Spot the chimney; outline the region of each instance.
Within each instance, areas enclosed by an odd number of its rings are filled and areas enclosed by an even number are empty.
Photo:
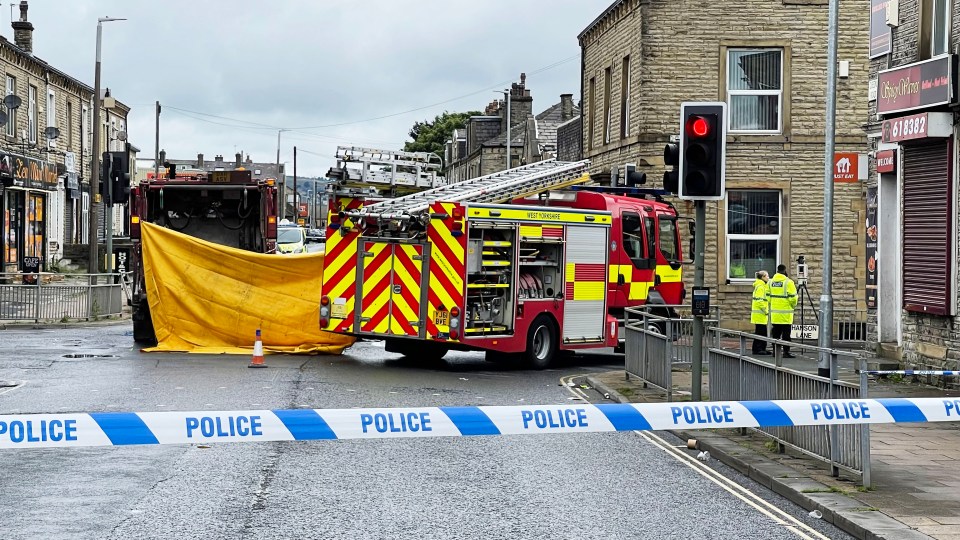
[[[34,27],[27,19],[28,3],[26,0],[20,1],[20,19],[11,23],[14,30],[14,41],[17,47],[21,49],[27,53],[32,54],[32,34]]]
[[[166,153],[164,149],[159,150],[159,161],[161,166],[165,166],[166,165],[162,165],[166,162]]]
[[[492,100],[486,107],[484,113],[487,116],[498,116],[501,108],[501,100]]]
[[[569,120],[573,117],[573,94],[561,94],[561,122]]]
[[[218,154],[218,155],[215,156],[215,160],[219,165],[223,160],[223,156]]]
[[[202,153],[198,153],[197,158],[197,168],[203,168],[204,166],[204,157]]]
[[[235,167],[238,168],[242,166],[242,154],[240,153],[236,153],[235,156]]]
[[[510,109],[510,126],[514,126],[525,122],[528,116],[533,115],[533,99],[529,90],[525,88],[526,77],[525,73],[521,73],[520,78],[520,84],[512,83],[510,92],[511,98]]]

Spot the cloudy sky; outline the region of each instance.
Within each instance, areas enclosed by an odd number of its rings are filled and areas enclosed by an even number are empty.
[[[276,161],[278,129],[290,129],[281,134],[281,159],[292,173],[293,144],[298,147],[298,175],[324,175],[339,144],[401,149],[413,123],[447,111],[481,110],[524,71],[537,113],[558,101],[561,93],[580,95],[578,34],[611,4],[613,0],[279,0],[255,2],[247,0],[29,0],[29,20],[34,24],[34,55],[93,86],[97,17],[124,17],[129,20],[103,23],[102,85],[132,108],[128,132],[143,156],[154,156],[154,101],[161,102],[160,146],[172,158],[190,159],[202,152],[208,159],[219,153],[229,157],[241,151],[264,163]],[[0,12],[4,37],[12,41],[9,0]]]

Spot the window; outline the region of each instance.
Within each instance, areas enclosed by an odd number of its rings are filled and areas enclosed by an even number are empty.
[[[951,21],[950,4],[949,0],[921,0],[920,5],[921,18],[920,22],[921,28],[919,34],[921,60],[926,59],[949,52],[950,30]]]
[[[66,129],[66,142],[68,150],[72,150],[73,142],[73,127],[74,123],[73,118],[73,107],[71,102],[67,100],[65,109],[67,122]]]
[[[90,140],[89,136],[90,124],[90,115],[89,106],[86,104],[82,104],[81,109],[81,151],[85,154],[89,154],[90,148]]]
[[[681,261],[681,257],[679,247],[679,237],[676,224],[676,219],[662,215],[659,215],[659,236],[660,252],[667,261]]]
[[[643,227],[641,219],[638,214],[631,212],[623,212],[621,220],[622,230],[622,244],[624,251],[637,268],[649,268],[645,261],[648,257],[643,239]]]
[[[55,91],[48,89],[47,95],[46,118],[46,123],[47,127],[57,127],[56,112],[56,102]],[[56,147],[56,139],[47,138],[49,147]]]
[[[630,136],[630,85],[631,81],[630,74],[630,58],[628,56],[623,59],[621,79],[621,132],[620,134],[622,139]]]
[[[765,133],[778,133],[782,131],[783,69],[783,49],[729,49],[727,53],[727,99],[729,110],[729,131]]]
[[[14,137],[17,135],[16,130],[16,109],[7,108],[8,119],[6,125],[6,135]],[[10,75],[7,75],[6,80],[6,95],[16,95],[16,78]]]
[[[30,85],[28,93],[28,141],[34,144],[37,140],[38,120],[37,91],[37,87]]]
[[[612,109],[610,101],[611,101],[611,68],[605,68],[604,89],[604,144],[610,143],[611,137],[611,120]]]
[[[727,195],[727,279],[753,281],[756,271],[765,270],[773,275],[780,258],[781,218],[781,195],[779,191],[738,191],[730,190]]]
[[[596,112],[596,83],[595,78],[591,78],[589,82],[589,105],[590,109],[588,123],[588,150],[592,150],[594,146],[595,127],[597,110]]]

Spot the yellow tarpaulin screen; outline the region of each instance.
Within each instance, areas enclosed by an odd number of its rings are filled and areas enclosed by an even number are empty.
[[[262,329],[262,339],[265,351],[292,353],[340,353],[354,342],[353,338],[319,330],[319,301],[323,263],[323,253],[288,255],[254,253],[209,242],[148,223],[141,223],[142,245],[146,291],[158,345],[145,351],[174,351],[203,353],[251,354],[257,328]]]

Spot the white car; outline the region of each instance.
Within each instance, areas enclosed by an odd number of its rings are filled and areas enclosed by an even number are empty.
[[[277,245],[276,252],[279,254],[287,254],[306,253],[306,228],[295,226],[280,226],[277,230]]]

